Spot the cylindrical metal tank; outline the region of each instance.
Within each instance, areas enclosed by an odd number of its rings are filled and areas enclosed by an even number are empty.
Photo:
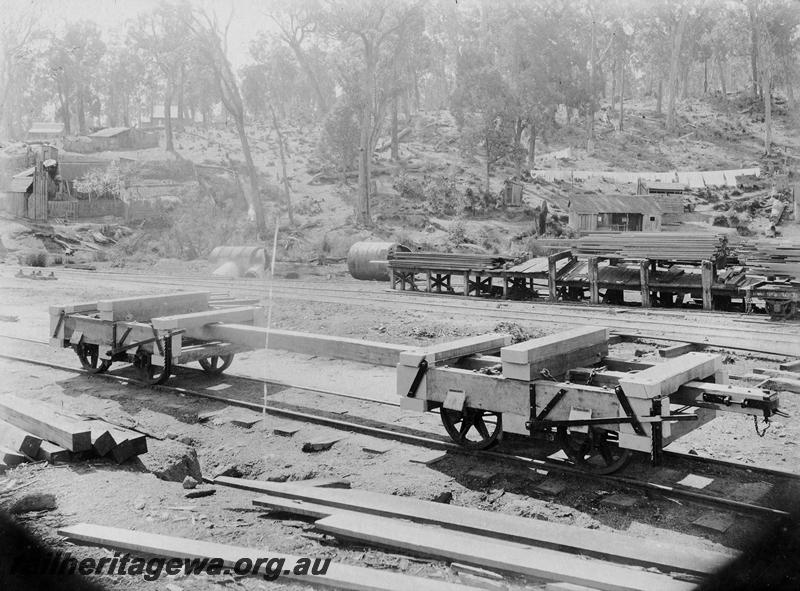
[[[347,257],[347,263],[349,272],[354,279],[367,280],[386,281],[390,279],[387,260],[390,254],[396,252],[410,252],[409,248],[396,243],[386,242],[357,242],[350,247]]]

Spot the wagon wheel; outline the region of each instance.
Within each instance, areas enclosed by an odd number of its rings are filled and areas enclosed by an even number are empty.
[[[232,353],[227,355],[215,355],[199,360],[199,363],[205,372],[210,375],[219,375],[227,369],[232,363],[234,356]]]
[[[84,370],[91,374],[95,374],[102,373],[108,370],[112,362],[109,360],[99,360],[99,345],[95,344],[78,344],[73,347],[79,359]]]
[[[462,411],[457,411],[441,407],[440,412],[442,422],[450,437],[458,444],[468,449],[477,450],[488,449],[500,441],[502,433],[502,414],[478,409],[466,408]],[[486,421],[487,417],[493,420]]]
[[[157,366],[152,364],[152,355],[145,350],[141,349],[135,353],[133,364],[138,371],[140,381],[148,385],[164,384],[171,375],[171,358],[168,354],[165,358],[165,366]]]
[[[567,427],[558,427],[557,440],[567,457],[578,467],[588,472],[596,474],[610,474],[624,467],[631,460],[631,450],[619,447],[616,438],[616,433],[595,427],[589,427],[589,433],[570,432]]]

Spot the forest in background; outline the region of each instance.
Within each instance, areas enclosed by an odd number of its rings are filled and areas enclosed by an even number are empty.
[[[249,145],[248,125],[266,125],[279,133],[285,125],[312,127],[320,133],[319,156],[334,174],[358,173],[356,223],[371,226],[371,173],[374,152],[384,140],[394,160],[405,125],[420,110],[449,110],[458,125],[459,147],[466,156],[479,155],[485,163],[487,183],[496,162],[512,162],[517,171],[532,167],[537,142],[565,123],[581,129],[588,152],[593,153],[598,112],[624,130],[626,100],[653,96],[667,133],[675,131],[677,100],[716,93],[725,103],[732,94],[747,91],[763,110],[765,155],[772,149],[771,122],[773,105],[780,101],[791,115],[796,111],[795,85],[800,37],[800,7],[790,0],[608,0],[488,0],[482,1],[306,0],[264,3],[258,14],[223,11],[189,2],[164,3],[111,30],[87,19],[45,28],[45,17],[25,5],[7,3],[0,18],[0,140],[22,139],[31,122],[53,118],[64,123],[66,134],[79,135],[104,126],[135,125],[156,106],[164,106],[166,150],[175,151],[173,135],[189,121],[210,125],[223,114],[240,139],[243,188],[261,234],[265,228],[260,183]],[[242,17],[261,24],[245,60],[234,59],[229,50],[231,22]]]

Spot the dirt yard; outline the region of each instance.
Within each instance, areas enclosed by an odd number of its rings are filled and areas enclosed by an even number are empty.
[[[278,482],[332,477],[346,479],[356,488],[430,500],[451,492],[451,503],[679,544],[728,552],[740,548],[766,525],[762,517],[735,515],[724,534],[691,523],[710,511],[703,505],[606,483],[452,454],[428,466],[419,462],[441,454],[418,447],[233,408],[217,401],[169,393],[1,358],[3,392],[55,403],[69,413],[96,416],[149,433],[149,453],[122,465],[94,458],[60,465],[27,464],[0,475],[0,507],[6,507],[28,492],[54,493],[57,509],[19,515],[18,519],[54,548],[97,559],[111,554],[103,549],[71,547],[55,534],[58,527],[86,522],[315,557],[329,557],[339,562],[465,582],[446,564],[344,543],[314,532],[310,524],[297,518],[268,513],[250,504],[256,494],[215,485],[215,495],[187,500],[180,481],[161,480],[154,475],[177,457],[195,455],[204,478],[222,473]],[[406,311],[378,299],[369,308],[276,299],[272,317],[276,327],[398,343],[424,344],[509,328],[490,318]],[[57,281],[36,281],[14,277],[16,267],[3,264],[0,268],[0,334],[41,341],[47,340],[48,305],[171,291],[168,287],[87,281],[57,271]],[[171,384],[258,403],[263,399],[300,408],[323,409],[338,418],[360,417],[418,432],[445,435],[436,415],[403,414],[397,407],[271,385],[267,388],[230,377],[209,379],[195,369],[179,368]],[[230,372],[395,402],[393,370],[288,353],[261,351],[238,356]],[[796,471],[800,457],[800,426],[794,419],[776,419],[762,439],[755,432],[752,419],[732,414],[717,419],[676,444],[683,451]],[[151,582],[123,576],[101,578],[99,582],[111,589],[255,589],[299,587],[244,577],[170,577]],[[714,478],[718,492],[733,494],[742,481],[732,482],[724,470],[675,459],[655,470],[643,459],[626,468],[626,475],[669,484],[691,472]],[[42,344],[0,338],[0,353],[77,367],[78,361],[70,350],[53,350]],[[781,360],[720,350],[731,373],[742,374],[755,367],[776,367]],[[557,450],[552,445],[508,437],[501,446],[544,457]],[[614,356],[646,359],[656,353],[656,344],[624,343],[614,347]],[[797,493],[795,487],[777,487],[757,502],[779,506]],[[301,452],[304,442],[321,437],[340,438],[329,451]],[[538,588],[537,583],[507,576],[500,584],[501,589]],[[535,337],[559,330],[558,324],[521,326],[516,327]],[[225,417],[244,414],[256,421],[250,429],[233,426]],[[623,509],[605,501],[615,493],[634,498],[633,506]],[[796,396],[785,394],[781,406],[794,417],[800,409]],[[211,421],[199,422],[201,413],[224,410]],[[743,479],[753,484],[765,478],[752,473]],[[275,430],[298,430],[292,437],[277,435]],[[132,375],[123,366],[111,372]],[[365,451],[382,447],[383,454]],[[318,276],[322,284],[334,282]]]

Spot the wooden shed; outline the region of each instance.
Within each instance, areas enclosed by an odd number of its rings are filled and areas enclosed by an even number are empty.
[[[568,203],[569,225],[580,232],[625,231],[661,231],[663,211],[653,196],[627,195],[573,195]]]
[[[28,131],[27,136],[27,141],[32,142],[45,142],[64,138],[64,124],[56,122],[34,122]]]
[[[158,146],[158,134],[143,132],[135,128],[125,127],[110,127],[98,131],[88,136],[91,141],[92,149],[96,151],[119,150],[131,150],[151,148]]]
[[[640,178],[637,185],[637,193],[640,195],[652,195],[663,211],[662,220],[662,225],[676,225],[680,224],[685,208],[685,200],[684,195],[689,192],[689,188],[683,183],[671,182],[651,182]]]

